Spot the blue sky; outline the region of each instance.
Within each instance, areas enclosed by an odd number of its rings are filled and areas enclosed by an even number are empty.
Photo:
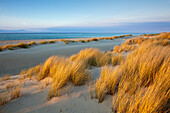
[[[102,30],[105,32],[140,32],[138,31],[144,32],[148,31],[150,32],[154,32],[170,31],[170,0],[0,0],[0,30],[17,30],[40,31],[55,31],[66,32],[64,31],[71,32],[84,32],[88,32],[92,31],[97,32],[102,32]]]

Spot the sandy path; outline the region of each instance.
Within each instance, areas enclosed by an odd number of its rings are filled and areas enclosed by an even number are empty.
[[[119,45],[120,44],[124,41],[122,37],[121,39],[107,40],[94,41],[86,43],[76,42],[72,43],[71,41],[68,45],[63,42],[58,42],[54,44],[41,45],[29,48],[30,49],[22,49],[14,50],[12,51],[8,50],[1,52],[0,53],[0,76],[2,76],[5,74],[13,74],[11,75],[17,74],[22,70],[36,65],[40,63],[42,63],[49,57],[53,55],[57,55],[70,56],[70,55],[78,53],[81,49],[89,48],[92,47],[101,49],[103,51],[108,51],[112,50],[115,45]]]

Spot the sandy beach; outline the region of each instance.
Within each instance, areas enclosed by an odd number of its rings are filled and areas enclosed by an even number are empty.
[[[61,41],[51,44],[36,45],[26,49],[6,50],[0,52],[0,101],[0,112],[7,113],[60,113],[112,113],[126,109],[130,101],[135,110],[134,96],[131,92],[135,90],[138,92],[133,92],[137,98],[141,98],[140,103],[145,103],[146,98],[150,97],[148,101],[151,104],[144,104],[142,107],[146,105],[157,105],[152,97],[157,97],[159,104],[163,102],[165,103],[165,111],[166,109],[167,98],[168,82],[169,84],[168,67],[169,55],[165,53],[169,50],[169,39],[162,39],[162,37],[167,37],[168,33],[164,33],[157,38],[157,36],[149,37],[144,36],[142,37],[126,37],[110,40],[101,40],[88,42],[84,43],[80,42],[69,42],[66,44]],[[161,64],[153,63],[149,63],[149,66],[153,64],[162,66],[158,73],[160,78],[154,80],[158,80],[160,82],[156,82],[148,88],[138,87],[143,79],[133,77],[140,75],[138,73],[148,72],[148,68],[145,67],[146,62],[157,62]],[[138,69],[139,71],[137,74],[133,76],[135,69],[138,68],[138,64],[142,65],[143,70]],[[22,41],[6,42],[2,43],[11,43],[16,44]],[[25,73],[19,74],[23,69],[28,69]],[[154,59],[161,55],[163,56],[158,61]],[[125,76],[131,78],[123,83],[126,78]],[[162,69],[165,76],[161,76]],[[150,66],[149,67],[156,68],[159,66]],[[122,79],[123,86],[119,83]],[[128,80],[132,80],[135,79],[135,81],[128,82]],[[163,65],[160,61],[165,60]],[[129,91],[125,88],[130,86]],[[133,74],[129,74],[130,71]],[[7,74],[9,76],[3,76]],[[120,75],[124,73],[124,76]],[[134,87],[139,89],[133,89]],[[127,90],[128,93],[124,92]],[[144,83],[147,79],[143,81]],[[126,107],[121,108],[122,106]],[[131,83],[135,82],[135,84]],[[120,87],[124,89],[120,89]]]
[[[111,40],[105,40],[93,41],[86,43],[76,42],[67,44],[59,41],[53,44],[40,45],[31,47],[27,49],[7,50],[0,52],[0,74],[2,78],[4,74],[14,75],[16,76],[11,76],[11,79],[3,82],[1,82],[0,88],[2,92],[6,90],[5,87],[8,83],[18,84],[19,83],[22,87],[21,93],[24,96],[20,98],[9,103],[1,108],[1,112],[14,112],[18,113],[29,112],[38,112],[47,113],[50,109],[50,113],[60,113],[58,112],[70,113],[77,112],[75,113],[98,112],[103,112],[101,113],[107,112],[107,113],[111,112],[111,101],[108,101],[113,97],[109,96],[107,97],[105,102],[98,104],[98,101],[95,99],[91,99],[89,95],[89,88],[88,84],[79,87],[74,87],[70,84],[70,88],[68,92],[60,97],[53,99],[48,102],[46,98],[51,84],[43,89],[40,89],[41,83],[42,85],[44,81],[38,82],[34,79],[34,80],[28,78],[21,81],[18,81],[21,75],[17,75],[21,70],[30,68],[31,67],[44,62],[47,58],[53,55],[65,56],[68,57],[74,54],[76,54],[81,50],[87,48],[97,48],[104,52],[112,50],[115,45],[120,45],[124,42],[126,38],[131,38],[129,37],[122,38]],[[23,42],[26,43],[32,41],[38,42],[43,40],[19,40],[15,41],[1,41],[0,45],[11,44],[15,44]],[[90,70],[93,75],[93,81],[100,77],[99,76],[102,68],[94,68]],[[82,37],[81,40],[85,40]],[[25,105],[22,108],[21,105]],[[42,41],[47,41],[46,39]],[[92,90],[94,93],[94,88]],[[48,79],[51,81],[49,77]],[[74,39],[77,40],[81,39]],[[69,40],[75,40],[71,39]]]
[[[170,0],[79,0],[0,0],[0,113],[170,113],[170,12]]]
[[[12,50],[6,50],[2,52],[0,52],[0,75],[1,77],[6,74],[10,74],[14,75],[19,73],[21,70],[30,68],[31,67],[44,62],[47,58],[53,55],[57,55],[64,56],[68,57],[79,52],[81,50],[87,48],[98,48],[103,51],[108,51],[112,50],[115,45],[119,45],[123,43],[125,40],[123,39],[132,38],[130,37],[123,37],[125,38],[121,38],[112,40],[106,40],[92,41],[87,43],[75,42],[74,43],[70,42],[68,43],[70,44],[66,44],[63,42],[57,41],[56,43],[52,44],[40,45],[31,47],[27,49],[22,49]],[[0,43],[1,45],[8,44],[15,44],[23,42],[25,43],[33,41],[37,42],[42,41],[48,41],[46,40],[14,40],[12,41],[1,41]],[[87,39],[81,38],[77,39],[68,39],[71,40],[87,40],[88,38]]]

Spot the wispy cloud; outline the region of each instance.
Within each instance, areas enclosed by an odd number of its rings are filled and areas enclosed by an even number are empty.
[[[126,14],[124,14],[114,15],[104,19],[100,19],[89,16],[91,15],[80,16],[82,17],[77,17],[70,19],[57,20],[53,19],[47,19],[49,20],[41,19],[34,19],[30,18],[30,19],[14,17],[8,16],[0,15],[1,20],[0,23],[0,29],[8,29],[10,30],[15,29],[15,30],[19,29],[23,29],[28,30],[32,29],[36,30],[37,28],[41,28],[60,27],[103,27],[116,26],[120,26],[128,24],[126,23],[130,23],[149,22],[170,22],[170,15],[164,15],[159,14],[159,16],[155,15],[149,16],[147,14],[145,15],[140,15],[140,12],[143,12],[143,10],[137,10]]]

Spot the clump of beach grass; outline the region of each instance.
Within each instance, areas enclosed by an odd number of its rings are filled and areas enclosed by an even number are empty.
[[[33,41],[30,42],[26,44],[29,46],[34,45],[37,43]]]
[[[41,42],[37,42],[40,44],[48,44],[48,41],[39,41]]]
[[[0,47],[0,51],[3,51],[3,49],[4,48]]]
[[[92,38],[91,41],[98,41],[98,39],[96,38]]]
[[[144,42],[145,43],[153,43],[157,41],[160,41],[158,42],[163,44],[161,45],[168,45],[170,42],[169,40],[162,39],[158,38],[147,38],[137,37],[139,38],[134,38],[126,40],[122,45],[118,45],[114,47],[113,51],[118,53],[125,52],[134,51],[138,46]]]
[[[6,86],[6,88],[7,90],[15,85],[14,84],[14,83],[9,82]]]
[[[114,36],[113,39],[118,39],[119,37],[118,36]]]
[[[2,78],[2,81],[10,80],[11,79],[9,74],[6,74],[8,75],[4,75]]]
[[[56,42],[52,40],[47,43],[53,44],[51,43],[55,43]]]
[[[165,39],[170,39],[170,32],[163,32],[161,33],[155,37]]]
[[[112,59],[112,66],[119,65],[123,63],[125,59],[125,55],[124,57],[122,54],[116,54],[112,57],[111,61]]]
[[[27,73],[27,70],[26,69],[22,70],[19,74],[19,75],[23,75]]]
[[[10,100],[12,100],[20,97],[21,86],[19,85],[17,85],[13,87],[10,92],[11,96],[10,94]]]
[[[77,41],[75,40],[70,40],[70,42],[72,42],[73,43]]]
[[[100,77],[96,82],[95,87],[95,92],[96,98],[97,98],[99,103],[101,103],[103,100],[105,95],[107,94],[111,94],[113,95],[116,91],[118,84],[120,80],[120,73],[121,75],[119,67],[116,67],[114,70],[113,67],[105,67],[103,68],[102,68],[101,72]]]
[[[13,50],[17,48],[27,48],[32,45],[33,45],[37,44],[33,41],[32,42],[26,43],[10,44],[8,44],[2,47],[0,47],[0,51],[7,49],[9,50]]]
[[[63,57],[63,58],[56,56],[52,56],[48,58],[43,65],[41,70],[39,74],[38,75],[38,79],[41,80],[47,77],[52,77],[50,74],[51,67],[55,64],[54,63],[58,61],[58,63],[61,59],[62,61],[66,58]]]
[[[85,40],[81,40],[82,43],[86,43],[86,41]]]
[[[99,67],[112,64],[112,65],[116,65],[121,63],[123,60],[124,59],[122,55],[118,54],[120,55],[116,54],[116,55],[112,53],[106,52],[108,53],[104,53],[98,49],[94,48],[86,48],[88,49],[81,50],[78,54],[72,55],[69,59],[72,61],[84,62],[85,65],[90,68],[91,66],[95,66]]]
[[[14,45],[6,44],[8,45],[6,45],[2,47],[3,51],[5,49],[13,50],[17,47]]]
[[[68,42],[70,41],[66,40],[63,42],[66,44],[70,44]]]
[[[139,37],[135,38],[129,39],[123,44],[129,45],[136,44],[140,44],[145,41],[149,39],[150,38],[146,38]]]
[[[118,37],[120,37],[121,38],[126,36],[124,35],[122,35]]]
[[[18,74],[21,75],[26,75],[26,77],[32,78],[30,77],[38,75],[41,69],[42,65],[40,64],[36,66],[28,69],[27,70],[23,70]]]
[[[114,47],[113,51],[116,52],[121,53],[122,51],[126,52],[135,50],[136,46],[135,45],[131,45],[121,44],[123,45],[118,45]]]
[[[26,76],[31,78],[33,75],[38,75],[41,69],[41,64],[38,65],[27,70]]]
[[[52,77],[53,81],[53,82],[48,95],[48,99],[52,99],[51,98],[56,96],[61,95],[61,91],[64,86],[69,82],[72,82],[74,86],[81,85],[83,85],[89,78],[89,74],[87,70],[86,71],[86,66],[82,63],[84,62],[70,62],[70,61],[66,59],[53,56],[48,59],[46,63],[47,63],[44,68],[44,73],[49,76]],[[52,61],[54,62],[51,62]]]
[[[16,45],[16,47],[23,48],[28,48],[28,44],[22,43],[20,43]]]
[[[109,54],[105,55],[103,52],[98,49],[92,48],[86,48],[88,49],[81,50],[78,54],[74,55],[73,54],[70,58],[71,61],[79,61],[77,62],[83,61],[84,63],[87,67],[96,66],[100,67],[101,66],[109,64],[111,60],[111,54],[109,58]]]
[[[124,36],[132,36],[132,34],[127,34]]]
[[[153,39],[150,41],[146,41],[140,44],[138,48],[129,54],[123,63],[122,63],[114,69],[112,68],[114,67],[104,67],[101,72],[100,78],[96,81],[95,87],[95,91],[96,97],[98,100],[98,102],[102,102],[106,94],[110,94],[116,96],[113,101],[113,111],[116,112],[124,113],[131,112],[167,112],[168,108],[169,99],[170,75],[169,77],[170,53],[167,51],[170,51],[170,47],[166,45],[166,46],[162,45],[162,40]]]
[[[61,39],[58,41],[62,41],[66,44],[69,44],[69,42],[76,42],[72,40],[73,41],[70,41],[65,39]]]
[[[8,101],[8,95],[4,93],[2,94],[0,94],[0,106],[1,106],[7,103]]]
[[[34,74],[37,78],[37,80],[41,80],[47,77],[51,77],[53,81],[48,95],[48,99],[51,99],[52,97],[61,95],[63,87],[70,82],[72,82],[74,86],[81,85],[85,84],[86,81],[88,81],[90,75],[83,62],[72,62],[68,59],[63,57],[53,56],[49,58],[48,58],[44,64],[42,65],[38,65],[32,68],[28,69],[26,73],[28,75],[26,76],[32,77]],[[44,82],[40,87],[40,89],[42,89],[49,84],[47,83],[49,82]]]
[[[170,56],[169,52],[170,48],[166,46],[159,45],[159,41],[153,43],[143,44],[136,50],[128,56],[125,62],[121,67],[121,79],[119,83],[119,87],[118,96],[116,100],[117,101],[113,101],[113,109],[118,112],[134,112],[132,111],[139,112],[164,112],[165,108],[166,108],[169,97],[169,86],[170,88],[169,81],[170,83],[169,70],[170,60],[169,56]]]
[[[92,40],[86,40],[86,42],[90,42]]]

